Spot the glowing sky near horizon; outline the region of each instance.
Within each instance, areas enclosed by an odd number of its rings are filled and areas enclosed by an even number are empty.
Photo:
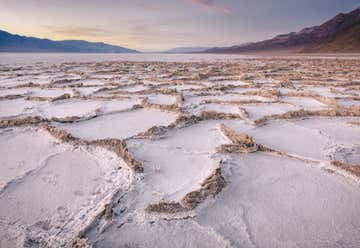
[[[221,46],[232,45],[269,38],[277,34],[298,30],[304,27],[320,24],[340,12],[347,12],[360,6],[360,0],[244,0],[100,0],[0,0],[0,30],[23,35],[57,40],[70,39],[81,39],[91,41],[101,41],[144,51],[161,50],[177,47],[190,46]]]

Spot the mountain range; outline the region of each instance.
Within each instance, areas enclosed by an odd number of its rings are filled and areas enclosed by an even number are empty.
[[[227,47],[216,47],[212,48],[206,47],[181,47],[168,50],[163,53],[246,53],[269,52],[282,52],[321,53],[344,52],[360,52],[360,7],[348,13],[340,13],[328,21],[318,26],[308,27],[297,32],[293,32],[279,35],[271,39]],[[101,53],[138,53],[138,51],[119,46],[112,45],[101,42],[91,42],[80,40],[70,40],[56,41],[48,39],[42,39],[11,34],[5,31],[0,31],[0,52],[56,52]]]
[[[318,26],[309,27],[305,28],[298,32],[293,32],[279,35],[271,39],[258,42],[254,42],[230,47],[217,47],[205,50],[204,53],[242,53],[283,51],[290,52],[325,52],[360,52],[360,7],[346,14],[340,13],[330,20]]]
[[[201,52],[211,48],[212,47],[197,47],[193,46],[195,47],[181,47],[173,48],[163,52],[164,53],[192,53]]]
[[[126,48],[120,46],[110,45],[105,43],[99,42],[91,42],[80,40],[71,40],[55,41],[47,39],[42,39],[31,37],[16,35],[0,30],[0,52],[63,52],[86,53],[137,53],[138,51]]]

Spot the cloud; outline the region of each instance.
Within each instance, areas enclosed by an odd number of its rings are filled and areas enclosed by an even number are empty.
[[[102,36],[111,35],[111,32],[107,30],[98,28],[84,27],[62,26],[58,26],[44,25],[46,26],[42,26],[54,34],[59,35],[65,36],[80,37],[78,36],[85,37],[95,37]]]
[[[133,0],[133,2],[137,8],[138,7],[147,10],[159,12],[163,11],[163,9],[161,5],[155,4],[157,3],[141,0]]]
[[[187,3],[196,6],[201,9],[205,10],[205,11],[219,15],[227,15],[232,14],[232,13],[231,9],[226,7],[222,6],[215,5],[215,1],[213,0],[183,0]]]

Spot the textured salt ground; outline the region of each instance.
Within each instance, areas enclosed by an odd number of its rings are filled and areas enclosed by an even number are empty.
[[[330,98],[339,97],[343,97],[347,95],[348,94],[343,94],[335,93],[331,92],[330,88],[328,87],[313,87],[309,86],[304,89],[306,89],[310,91],[314,92],[322,96],[327,97],[332,97]]]
[[[304,157],[322,160],[327,158],[326,148],[331,145],[331,141],[329,137],[319,132],[318,130],[304,127],[285,121],[274,121],[265,126],[249,130],[248,134],[252,135],[255,139],[257,143],[262,144],[270,148],[280,151],[282,151]]]
[[[331,145],[327,147],[327,153],[330,158],[347,163],[355,165],[360,165],[360,127],[354,125],[348,124],[350,123],[359,121],[359,118],[313,118],[309,119],[292,121],[297,125],[307,128],[317,130],[322,134],[328,137],[331,141]]]
[[[145,90],[149,89],[149,87],[142,85],[136,85],[132,86],[128,86],[121,89],[123,91],[132,92],[132,93]]]
[[[222,144],[228,143],[227,139],[222,135],[219,129],[220,121],[210,121],[200,123],[189,127],[169,132],[164,138],[153,140],[131,140],[127,142],[129,150],[138,159],[144,161],[145,171],[145,182],[163,199],[168,201],[179,200],[187,193],[198,188],[203,179],[210,175],[218,163],[219,159],[216,155],[216,147]]]
[[[55,145],[53,139],[48,134],[29,129],[9,131],[2,135],[1,150],[2,156],[8,156],[1,168],[7,175],[7,187],[2,189],[0,193],[0,221],[2,225],[0,232],[1,246],[10,247],[20,243],[24,244],[29,239],[36,240],[40,247],[46,244],[56,246],[63,245],[76,236],[78,231],[86,227],[100,212],[105,205],[119,189],[128,187],[130,181],[127,166],[114,154],[99,148],[78,148],[74,150],[68,145]],[[11,171],[14,164],[18,164],[22,169],[16,168],[16,172]]]
[[[33,88],[16,88],[12,89],[1,89],[0,92],[0,97],[6,96],[17,95],[29,95],[31,93],[32,89]]]
[[[360,106],[360,100],[344,99],[339,99],[338,101],[337,99],[337,104],[341,106],[349,107],[352,106]]]
[[[92,78],[87,78],[89,79],[83,79],[78,82],[79,83],[83,84],[87,88],[89,86],[104,87],[105,86],[107,82],[104,80]]]
[[[311,118],[300,120],[296,120],[290,121],[293,123],[302,127],[317,130],[325,135],[329,136],[337,145],[349,146],[356,145],[360,145],[360,126],[352,125],[348,123],[356,122],[360,122],[360,118],[356,117],[352,118],[351,117],[345,118],[318,118]]]
[[[36,106],[39,105],[39,102],[31,101],[27,101],[23,99],[15,99],[13,100],[0,100],[0,118],[4,118],[17,117],[23,115],[27,115],[35,112],[36,110]]]
[[[101,116],[90,120],[64,125],[62,125],[61,128],[68,131],[75,136],[81,138],[91,140],[97,139],[114,138],[123,139],[128,138],[145,131],[154,126],[166,126],[176,121],[177,115],[173,113],[149,109],[139,109],[133,111]]]
[[[301,109],[310,110],[319,110],[323,109],[328,108],[328,106],[314,99],[305,97],[281,97],[281,99],[283,102],[292,104],[297,107]]]
[[[357,247],[360,241],[360,190],[339,176],[326,173],[315,164],[308,164],[304,162],[258,153],[232,156],[227,162],[230,168],[229,184],[219,195],[215,202],[199,210],[195,219],[200,225],[209,227],[221,235],[235,247],[352,247]]]
[[[211,100],[218,101],[216,100],[223,101],[243,101],[256,100],[266,102],[270,102],[273,100],[272,99],[264,97],[258,96],[251,96],[235,94],[224,94],[226,95],[206,96],[201,96],[185,97],[185,104],[188,105],[197,105],[201,103],[202,101],[207,100]]]
[[[95,247],[121,247],[127,245],[137,247],[249,247],[333,247],[341,246],[356,248],[359,242],[360,226],[360,190],[340,176],[328,173],[321,169],[318,165],[266,154],[259,152],[252,154],[228,156],[223,165],[228,183],[227,187],[214,199],[210,199],[193,214],[187,214],[179,216],[168,216],[160,218],[156,216],[144,215],[140,209],[133,209],[134,212],[127,217],[124,222],[118,223],[115,219],[113,224],[97,235],[87,237],[91,239]]]
[[[197,247],[201,248],[216,247],[230,247],[229,242],[228,242],[210,228],[206,228],[201,226],[196,222],[192,220],[162,220],[160,219],[154,223],[144,222],[140,219],[132,222],[121,227],[121,233],[118,228],[110,228],[100,236],[98,240],[94,242],[94,247],[172,247],[176,248],[187,247]]]
[[[33,77],[31,76],[27,76],[25,77],[9,77],[1,78],[1,81],[0,86],[3,87],[15,87],[19,85],[27,83],[30,81],[37,83],[44,80],[33,80]]]
[[[296,120],[280,120],[270,122],[263,126],[251,129],[247,133],[253,136],[258,144],[262,144],[270,148],[293,155],[304,158],[319,160],[328,160],[334,157],[336,153],[339,158],[342,149],[349,150],[360,145],[360,127],[352,125],[348,124],[359,119],[357,118],[308,118],[310,119]]]
[[[249,104],[243,105],[243,107],[249,115],[250,120],[251,119],[258,119],[263,117],[267,115],[280,114],[290,111],[298,110],[299,109],[290,104],[282,103],[271,103],[269,104]]]
[[[185,98],[185,110],[194,113],[197,108],[211,111],[235,113],[237,106],[229,104],[199,104],[204,100],[237,101],[257,100],[275,101],[269,98],[230,93],[234,90],[243,93],[253,88],[236,88],[224,91],[217,90],[189,91],[185,82],[202,70],[206,74],[209,67],[201,68],[200,64],[172,64],[148,64],[128,63],[80,64],[74,63],[48,67],[44,64],[22,69],[17,73],[27,75],[18,77],[15,70],[11,79],[0,76],[0,86],[7,83],[15,85],[32,82],[44,84],[58,80],[85,77],[81,80],[57,84],[55,91],[69,90],[73,86],[84,94],[93,94],[84,87],[79,87],[78,83],[85,83],[92,90],[104,87],[118,89],[95,93],[94,97],[101,96],[119,98],[110,101],[74,99],[54,102],[37,102],[28,109],[22,107],[14,110],[17,116],[39,114],[38,110],[66,102],[73,103],[74,113],[81,118],[98,113],[98,118],[65,125],[51,124],[70,129],[73,135],[89,139],[106,138],[124,138],[134,158],[144,161],[145,173],[141,175],[128,187],[131,176],[120,158],[100,148],[76,147],[56,142],[43,131],[30,132],[25,129],[17,135],[11,131],[8,139],[0,138],[0,143],[6,155],[18,152],[28,156],[31,163],[25,164],[22,156],[14,156],[4,159],[6,165],[1,172],[6,172],[3,185],[12,182],[2,191],[9,195],[25,199],[25,206],[19,206],[19,218],[29,221],[39,218],[36,223],[25,229],[21,222],[0,223],[1,248],[23,246],[25,240],[34,246],[36,240],[48,240],[48,245],[61,244],[71,245],[71,239],[76,232],[86,229],[85,235],[98,247],[118,246],[151,247],[187,246],[210,247],[336,247],[355,247],[359,234],[358,185],[348,178],[329,173],[323,166],[329,163],[313,164],[259,153],[229,156],[215,152],[216,146],[230,142],[218,131],[218,124],[222,123],[238,132],[252,134],[257,142],[272,148],[302,157],[322,160],[335,159],[346,163],[359,164],[359,126],[347,122],[359,122],[359,118],[313,118],[302,120],[272,121],[261,127],[256,127],[241,120],[203,121],[196,125],[168,131],[159,137],[143,139],[127,139],[155,125],[167,125],[174,122],[177,114],[145,109],[129,110],[145,96],[150,96],[150,103],[171,104],[175,96],[142,92],[138,95],[134,94],[140,87],[148,89],[150,84],[155,85],[160,89],[175,88],[180,85],[168,86],[176,78],[184,82],[182,92]],[[200,184],[218,164],[220,158],[223,173],[228,184],[216,198],[210,197],[194,211],[174,215],[166,214],[146,213],[145,209],[149,203],[177,200],[190,191],[199,188]],[[247,104],[239,106],[248,110],[251,120],[267,114],[283,113],[288,110],[304,108],[310,110],[332,108],[310,97],[292,97],[282,96],[279,103]],[[245,83],[233,79],[242,69],[232,70],[233,76],[211,76],[207,79],[188,81],[200,83],[206,87],[216,86],[262,84],[263,89],[278,88],[277,83],[285,79],[264,79],[263,69],[270,61],[246,61],[257,66],[250,69],[254,78]],[[63,203],[72,205],[65,209],[61,207],[47,220],[56,205],[46,200],[42,211],[34,207],[31,202],[32,188],[36,189],[34,199],[41,203],[40,195],[50,194],[51,187],[56,187]],[[326,87],[308,86],[309,90],[328,96],[345,96],[352,87],[336,87],[345,94],[333,93]],[[49,171],[41,168],[26,174],[54,149],[61,149],[47,160],[46,168],[60,176],[47,176]],[[106,218],[97,215],[118,189],[122,195],[112,201],[114,214],[106,214]],[[8,216],[16,218],[15,198],[11,198],[4,206],[11,209]],[[66,107],[49,109],[49,114],[66,117]],[[214,64],[210,67],[226,74],[232,65]],[[277,73],[296,78],[301,74],[293,75],[294,68],[266,76],[277,77]],[[128,87],[132,94],[121,94],[124,88],[117,88],[115,84],[138,84]],[[19,152],[14,146],[22,150],[34,147],[41,151],[33,153],[35,158],[25,152]],[[98,182],[101,186],[97,200],[89,201]],[[180,76],[161,78],[169,68]],[[352,105],[357,100],[337,99],[340,104]],[[63,162],[72,165],[80,163],[74,175],[67,176],[73,170]],[[63,220],[68,218],[69,209],[77,217],[63,224]],[[279,61],[270,66],[289,66],[288,62]],[[293,82],[299,90],[307,86],[300,81]],[[121,163],[120,175],[111,166],[118,167],[113,163]],[[300,67],[309,66],[314,62],[300,61]],[[293,93],[297,90],[280,88],[282,93]],[[93,174],[100,175],[101,179],[92,181]],[[121,177],[119,185],[114,184],[116,176]],[[198,94],[218,94],[215,96],[194,96]],[[323,64],[316,68],[327,73]],[[35,87],[28,90],[39,92],[43,90]],[[31,102],[17,101],[20,106]],[[46,89],[52,97],[54,89]],[[84,180],[77,184],[77,176]],[[60,177],[60,184],[52,185]],[[40,187],[45,181],[49,187]],[[340,205],[341,200],[349,205]],[[324,214],[319,210],[324,205]],[[89,224],[94,218],[99,221]],[[35,236],[34,243],[28,241]],[[186,74],[181,68],[188,68]],[[79,176],[81,171],[86,177]],[[17,181],[18,177],[26,179]]]
[[[74,89],[79,92],[80,92],[80,94],[84,96],[88,96],[92,94],[98,90],[102,88],[100,87],[83,87],[79,88]]]
[[[60,96],[64,94],[66,94],[73,95],[73,91],[70,89],[33,89],[31,93],[31,96],[38,97],[44,97],[55,98]]]
[[[170,105],[175,104],[176,102],[176,98],[175,96],[167,95],[158,94],[156,95],[150,95],[148,101],[149,99],[149,103],[153,104]]]
[[[110,113],[119,111],[123,111],[131,109],[134,105],[141,104],[141,99],[136,97],[133,97],[129,99],[119,100],[103,101],[103,104],[101,109],[102,113]]]
[[[201,85],[193,84],[181,84],[179,85],[172,85],[167,87],[167,88],[172,89],[176,89],[178,91],[187,91],[193,89],[199,89],[203,87]]]
[[[235,105],[227,104],[219,104],[211,103],[209,104],[203,104],[193,108],[188,108],[187,110],[191,113],[192,113],[196,115],[200,115],[202,111],[213,111],[223,113],[235,114],[239,114],[240,112],[239,106]]]
[[[241,94],[252,91],[257,90],[259,89],[253,88],[236,88],[234,89],[229,90],[229,93],[236,93]],[[221,84],[222,86],[222,83]]]
[[[1,174],[0,185],[0,191],[2,191],[4,186],[17,179],[20,179],[28,173],[36,169],[40,166],[39,161],[43,156],[54,154],[64,150],[64,147],[57,145],[52,137],[43,131],[36,132],[38,131],[36,129],[28,128],[20,128],[16,129],[2,129],[0,132],[0,143],[1,165],[0,170]],[[22,156],[17,156],[18,152]]]
[[[102,101],[82,100],[69,100],[65,100],[59,101],[42,104],[38,109],[39,115],[43,116],[47,118],[62,118],[75,116],[82,117],[93,115],[95,115],[97,110],[102,107]]]
[[[360,146],[358,143],[358,145],[350,147],[337,148],[333,155],[332,153],[332,158],[337,161],[339,161],[347,164],[351,164],[356,166],[360,166]]]
[[[225,85],[238,86],[248,86],[249,84],[249,83],[238,80],[222,80],[223,79],[221,78],[210,77],[209,80],[212,80],[221,85]],[[220,81],[217,82],[218,79],[221,79]],[[209,85],[213,84],[211,81]]]

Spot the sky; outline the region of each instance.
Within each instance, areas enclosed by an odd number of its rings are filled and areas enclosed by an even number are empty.
[[[143,51],[159,51],[177,47],[204,46],[208,47],[235,45],[270,38],[278,34],[299,30],[307,26],[318,25],[341,12],[348,12],[360,6],[360,0],[0,0],[0,30],[22,35],[58,40],[71,39],[81,39],[91,41],[100,41]]]

